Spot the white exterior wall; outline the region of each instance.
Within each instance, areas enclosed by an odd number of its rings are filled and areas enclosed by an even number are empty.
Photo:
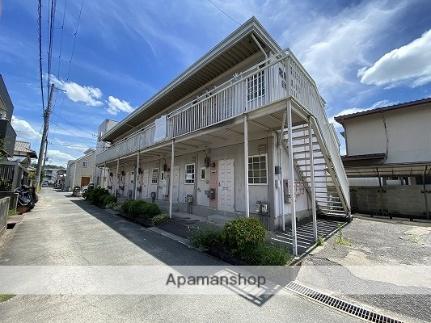
[[[209,156],[212,162],[234,159],[234,208],[232,213],[243,215],[245,211],[244,164],[243,143],[235,145],[198,152],[175,157],[175,167],[179,167],[179,177],[178,194],[173,197],[173,204],[185,203],[185,199],[188,194],[193,195],[194,205],[200,206],[211,209],[210,200],[206,194],[210,187],[209,179],[211,168],[206,168],[206,180],[201,180],[200,175],[201,168],[205,166],[204,162],[205,156]],[[268,202],[272,216],[279,214],[279,188],[275,190],[275,205],[273,196],[274,170],[274,165],[278,163],[273,159],[275,148],[272,136],[267,138],[249,142],[249,156],[267,154],[267,184],[249,184],[249,204],[251,213],[255,212],[256,201]],[[163,167],[164,163],[170,169],[170,158],[163,158],[145,163],[141,161],[139,166],[143,172],[138,177],[138,186],[142,185],[142,192],[138,192],[137,199],[150,199],[150,192],[156,192],[158,201],[168,201],[168,197],[161,192],[169,192],[169,178],[172,172],[165,172],[163,176],[166,180],[162,180]],[[125,185],[124,191],[119,191],[119,197],[130,198],[128,192],[134,190],[134,176],[136,159],[126,161],[120,161],[119,171],[121,184]],[[296,196],[296,208],[298,218],[308,215],[311,203],[305,190]],[[185,165],[195,163],[195,184],[185,184]],[[115,194],[116,185],[116,163],[112,163],[109,172],[113,172],[111,193]],[[283,171],[284,177],[290,180],[287,167],[288,158],[284,148],[282,152],[283,160]],[[158,184],[151,184],[151,175],[154,168],[159,168]],[[286,203],[287,222],[289,221],[290,203]],[[277,218],[275,222],[281,224],[281,220]],[[144,175],[148,174],[146,179],[144,183]],[[122,170],[126,175],[121,176]],[[298,181],[298,173],[295,177]],[[218,211],[222,214],[227,212]]]
[[[69,161],[68,163],[66,175],[66,189],[71,190],[75,186],[81,186],[81,177],[90,177],[90,183],[94,183],[95,174],[96,170],[95,163],[95,157],[96,155],[94,150],[86,155],[74,161]],[[86,167],[84,167],[84,162],[86,163]],[[76,165],[76,174],[75,171],[75,163]]]
[[[431,161],[431,131],[428,130],[431,123],[431,104],[419,106],[399,109],[382,113],[345,120],[345,124],[347,148],[348,155],[356,155],[378,153],[388,153],[385,163],[395,163],[416,162]]]

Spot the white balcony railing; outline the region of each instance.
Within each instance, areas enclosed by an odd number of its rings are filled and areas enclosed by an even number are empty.
[[[287,51],[272,57],[235,76],[231,79],[196,99],[184,105],[167,115],[166,122],[166,138],[155,141],[156,126],[154,122],[126,138],[116,143],[98,155],[95,161],[99,164],[135,153],[161,142],[200,130],[238,116],[246,112],[254,110],[287,98],[292,97],[299,103],[313,116],[324,143],[326,153],[334,168],[341,191],[348,204],[349,199],[348,182],[339,153],[339,144],[327,119],[324,104],[312,79],[291,52]]]

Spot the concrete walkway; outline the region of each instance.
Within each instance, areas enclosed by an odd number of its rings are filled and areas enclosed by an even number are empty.
[[[56,192],[51,189],[44,189],[40,197],[40,201],[34,210],[25,216],[23,222],[16,226],[12,237],[0,251],[0,265],[144,265],[166,264],[170,266],[181,265],[226,265],[220,261],[135,224],[90,205],[78,198],[65,197],[65,193]],[[281,321],[302,322],[307,321],[318,322],[354,322],[358,320],[319,304],[311,302],[283,289],[279,293],[267,300],[264,304],[258,305],[236,294],[219,296],[189,295],[144,295],[86,296],[70,295],[16,296],[0,304],[0,316],[2,322],[16,322],[83,321],[100,322],[125,320],[130,321],[236,321]]]

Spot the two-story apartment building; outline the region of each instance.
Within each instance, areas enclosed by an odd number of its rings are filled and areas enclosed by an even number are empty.
[[[227,219],[237,216],[249,216],[257,213],[268,214],[272,228],[285,230],[288,223],[292,230],[294,247],[296,243],[296,223],[299,218],[311,218],[315,224],[316,215],[347,217],[350,213],[348,183],[339,154],[338,144],[333,127],[327,121],[324,102],[318,92],[316,84],[291,52],[282,50],[256,19],[251,18],[146,102],[104,134],[101,139],[111,145],[96,156],[97,166],[109,168],[108,187],[112,193],[122,197],[141,199],[153,199],[170,213],[187,211],[208,216],[221,216]],[[317,238],[317,224],[313,234]]]
[[[350,183],[351,189],[352,208],[361,212],[373,214],[403,215],[430,218],[431,192],[431,132],[429,128],[431,124],[431,98],[368,110],[357,113],[335,117],[336,121],[343,125],[346,144],[346,155],[343,160]]]

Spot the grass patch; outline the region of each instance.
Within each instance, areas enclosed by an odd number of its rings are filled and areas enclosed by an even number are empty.
[[[317,246],[323,246],[325,242],[324,238],[322,236],[318,236],[316,243]]]
[[[17,214],[15,207],[14,209],[9,209],[8,213],[8,217],[13,216]]]
[[[16,295],[10,294],[0,294],[0,303],[3,302],[4,302],[14,297]]]
[[[343,246],[350,246],[351,244],[349,240],[344,237],[341,227],[341,225],[338,225],[338,230],[339,228],[335,242],[337,244]]]

